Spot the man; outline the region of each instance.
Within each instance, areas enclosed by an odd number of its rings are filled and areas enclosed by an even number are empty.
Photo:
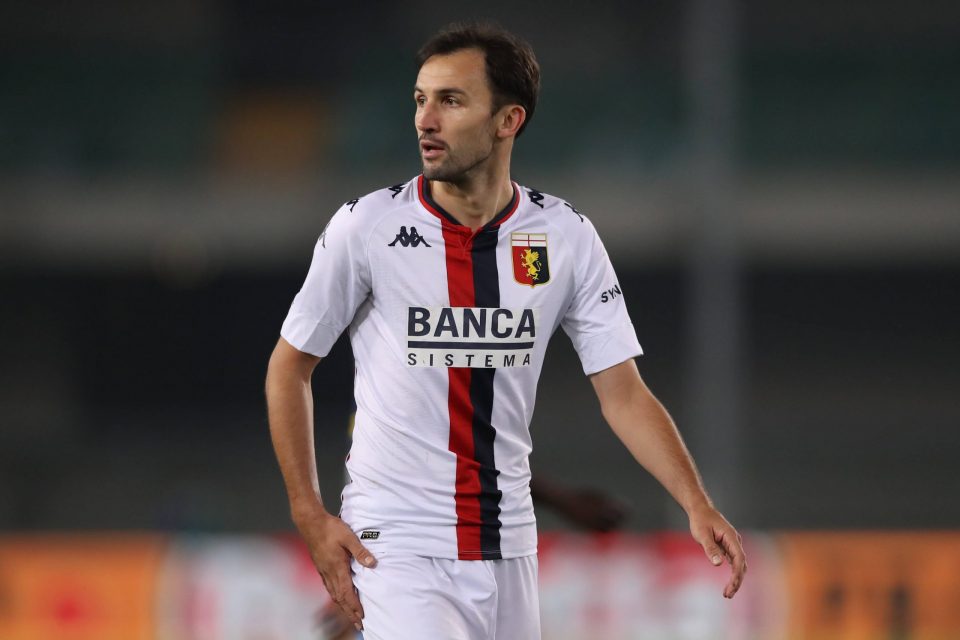
[[[269,365],[266,387],[272,438],[290,500],[292,516],[332,597],[369,640],[522,640],[539,638],[535,525],[529,489],[530,418],[547,341],[558,325],[569,335],[599,399],[603,416],[641,465],[652,473],[688,513],[691,532],[715,566],[726,558],[733,568],[723,595],[733,597],[747,569],[738,533],[711,504],[690,456],[667,413],[642,382],[633,360],[641,351],[611,264],[591,223],[567,202],[511,182],[510,161],[514,141],[533,116],[539,89],[539,68],[530,46],[508,33],[490,26],[454,26],[434,36],[420,51],[414,102],[423,173],[411,181],[347,202],[332,218],[317,243],[309,273],[288,314]],[[316,365],[348,325],[356,364],[356,423],[340,517],[327,513],[320,498],[314,454],[310,377]]]

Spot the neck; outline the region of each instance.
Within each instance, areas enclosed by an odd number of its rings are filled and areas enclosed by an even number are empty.
[[[432,198],[460,223],[475,231],[491,221],[513,198],[514,192],[509,175],[509,165],[505,164],[497,170],[482,173],[478,175],[469,175],[457,183],[431,181],[430,185]]]

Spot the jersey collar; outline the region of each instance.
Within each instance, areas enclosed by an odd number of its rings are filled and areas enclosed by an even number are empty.
[[[458,227],[464,226],[439,205],[431,195],[429,182],[422,174],[417,177],[417,190],[420,203],[431,213],[442,220]],[[489,222],[483,228],[491,228],[498,227],[515,213],[519,205],[519,190],[515,182],[510,181],[513,188],[513,196],[510,202]]]

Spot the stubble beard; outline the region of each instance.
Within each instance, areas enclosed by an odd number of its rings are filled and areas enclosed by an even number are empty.
[[[457,157],[447,148],[446,158],[438,165],[430,167],[422,160],[423,177],[430,181],[445,182],[460,185],[465,184],[468,180],[469,174],[480,165],[489,160],[493,154],[493,146],[492,143],[486,151],[479,151],[470,159],[463,161],[458,161]]]

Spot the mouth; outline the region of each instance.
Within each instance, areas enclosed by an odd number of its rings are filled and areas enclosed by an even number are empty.
[[[429,140],[421,140],[420,143],[421,154],[424,159],[435,159],[444,153],[446,147],[441,143]]]

